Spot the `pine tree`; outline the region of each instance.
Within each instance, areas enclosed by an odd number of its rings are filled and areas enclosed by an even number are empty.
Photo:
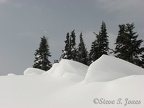
[[[98,37],[97,36],[97,41],[99,48],[99,57],[104,54],[108,55],[109,49],[109,45],[107,32],[106,25],[104,21],[102,22],[101,31],[100,30],[99,35],[97,35]]]
[[[90,55],[90,61],[92,62],[96,60],[104,54],[106,54],[107,55],[109,51],[109,45],[107,32],[106,25],[104,22],[102,22],[101,29],[99,33],[100,34],[96,34],[94,31],[94,33],[96,36],[96,40],[93,42],[92,43],[90,52],[89,57]]]
[[[54,63],[59,63],[59,60],[54,60]]]
[[[65,43],[65,49],[62,51],[63,53],[61,57],[61,58],[66,59],[71,59],[71,49],[70,40],[69,31],[66,36],[66,40],[64,41]]]
[[[75,43],[76,39],[75,40],[76,37],[74,29],[69,36],[69,33],[67,33],[65,44],[65,49],[62,51],[63,53],[61,57],[61,58],[66,59],[77,61],[77,55],[76,42]]]
[[[128,24],[124,25],[126,24],[119,25],[119,31],[118,36],[116,40],[116,44],[115,42],[116,45],[115,50],[114,52],[116,57],[120,58],[127,61],[140,66],[142,65],[142,61],[140,59],[141,54],[142,56],[143,48],[142,50],[141,45],[143,41],[141,40],[137,40],[138,34],[137,36],[137,32],[134,32],[134,27],[135,29],[134,23],[130,24]]]
[[[49,47],[47,39],[44,35],[41,39],[40,45],[38,49],[36,50],[35,55],[35,59],[33,67],[36,68],[41,69],[46,71],[50,69],[51,67],[51,63],[48,59],[48,57],[51,57],[51,55],[49,51]]]
[[[70,43],[71,55],[71,59],[75,61],[77,61],[77,55],[76,42],[76,37],[74,29],[71,33],[70,38]]]
[[[143,69],[144,67],[144,46],[143,44],[142,51],[142,55],[141,57],[142,65],[141,65]],[[144,43],[144,40],[143,41]]]
[[[82,33],[81,31],[80,38],[80,42],[78,46],[78,61],[86,65],[88,65],[88,53],[85,47],[84,41],[83,40]]]
[[[96,40],[92,42],[91,49],[89,55],[89,65],[93,62],[99,58],[97,53],[98,51],[98,46],[96,42]]]
[[[142,60],[141,61],[143,62],[141,63],[142,65],[141,66],[142,68],[144,68],[144,53],[142,55],[141,57],[142,57]],[[144,51],[143,51],[144,52]]]

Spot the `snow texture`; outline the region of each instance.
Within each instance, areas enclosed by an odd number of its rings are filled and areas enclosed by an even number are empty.
[[[121,59],[119,59],[115,57],[104,55],[99,58],[99,59],[94,62],[89,66],[87,74],[85,78],[85,82],[102,81],[109,81],[119,78],[131,75],[143,75],[144,73],[144,69],[142,69],[142,68],[130,63],[125,61]]]
[[[33,68],[29,68],[24,71],[24,75],[39,75],[45,73],[45,71],[39,69]]]
[[[110,56],[104,55],[96,61],[92,63],[89,67],[80,63],[74,61],[62,59],[59,63],[55,63],[52,68],[48,72],[37,69],[29,68],[24,71],[24,75],[18,75],[8,74],[8,76],[0,76],[0,108],[144,108],[144,89],[143,85],[144,79],[144,69],[122,60]]]
[[[75,61],[63,59],[59,62],[61,63],[58,63],[54,64],[50,70],[46,73],[43,74],[47,75],[45,74],[53,76],[55,78],[61,78],[68,79],[68,78],[72,80],[83,80],[86,74],[88,68],[89,67],[85,65]]]

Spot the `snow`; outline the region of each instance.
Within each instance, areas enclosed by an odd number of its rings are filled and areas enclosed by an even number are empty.
[[[10,73],[9,72],[8,76],[12,76],[16,74]]]
[[[46,74],[50,75],[49,74],[55,78],[63,78],[74,77],[78,77],[84,79],[85,76],[88,68],[89,67],[85,65],[78,62],[77,62],[70,60],[63,59],[59,62],[61,63],[58,63],[54,64],[52,68],[46,73],[45,72],[45,76]]]
[[[89,67],[80,63],[73,61],[64,59],[59,62],[61,63],[55,63],[52,68],[48,72],[37,69],[29,68],[24,71],[24,75],[18,75],[8,74],[8,76],[0,76],[0,108],[144,108],[144,89],[143,85],[144,79],[144,69],[122,60],[110,56],[104,55],[96,61],[92,63]]]
[[[45,73],[45,71],[39,69],[33,68],[29,68],[24,71],[24,75],[37,75]]]
[[[112,81],[106,82],[95,82],[84,85],[78,84],[79,85],[75,85],[66,89],[64,89],[54,94],[48,101],[49,102],[48,106],[54,108],[144,108],[144,92],[143,94],[144,88],[140,86],[140,82],[143,82],[144,80],[144,75],[139,76],[135,75],[137,76],[130,76]],[[102,98],[108,100],[114,100],[114,104],[94,104],[93,100],[98,99],[100,100]],[[141,101],[141,104],[134,104],[136,105],[129,104],[131,105],[126,104],[126,101],[124,101],[128,98],[130,100],[136,100]],[[121,99],[122,99],[122,104],[118,104],[118,100]]]
[[[109,81],[119,78],[131,75],[143,75],[144,73],[144,69],[142,69],[142,68],[130,63],[112,56],[110,56],[104,55],[99,58],[99,59],[94,62],[89,66],[87,74],[85,78],[85,82],[102,81]]]

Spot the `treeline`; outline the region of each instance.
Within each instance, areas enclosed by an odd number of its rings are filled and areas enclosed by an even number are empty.
[[[115,44],[115,49],[110,49],[109,46],[109,42],[108,37],[109,39],[105,22],[102,22],[102,24],[100,30],[98,34],[94,32],[94,34],[96,37],[94,41],[92,42],[90,51],[87,51],[87,49],[84,41],[82,31],[79,36],[79,41],[80,39],[78,46],[76,46],[76,39],[75,30],[69,33],[69,31],[66,35],[65,46],[63,50],[62,49],[62,54],[60,57],[60,59],[67,59],[77,61],[86,65],[89,65],[100,57],[104,54],[108,55],[113,54],[114,56],[132,63],[141,67],[144,68],[144,48],[142,45],[143,41],[142,39],[138,40],[138,36],[137,32],[134,31],[135,25],[134,27],[134,23],[130,24],[125,24],[119,25],[119,29]],[[35,59],[33,67],[36,68],[38,68],[44,70],[49,70],[51,67],[52,66],[50,61],[47,59],[52,56],[51,55],[49,51],[49,47],[47,39],[44,35],[41,39],[40,46],[36,51],[35,55]],[[58,60],[55,60],[55,62],[58,62]]]

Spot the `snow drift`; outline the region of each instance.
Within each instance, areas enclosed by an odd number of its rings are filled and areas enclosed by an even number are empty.
[[[50,70],[47,72],[43,74],[48,75],[50,75],[54,77],[55,78],[64,78],[69,79],[67,78],[77,80],[80,80],[78,79],[83,80],[87,71],[88,67],[88,66],[85,65],[75,61],[63,59],[58,63],[54,64]]]
[[[89,66],[88,71],[85,78],[85,82],[102,81],[109,81],[119,78],[131,75],[144,75],[144,69],[133,64],[125,61],[121,59],[119,59],[115,57],[104,55],[102,55],[99,59],[94,62]]]
[[[45,73],[45,71],[39,69],[33,68],[29,68],[24,71],[24,75],[39,75]]]
[[[0,76],[0,108],[144,108],[144,89],[143,85],[144,79],[144,69],[122,60],[118,59],[114,57],[104,55],[88,67],[80,63],[74,61],[68,60],[62,60],[58,63],[54,64],[52,68],[48,72],[37,69],[29,68],[24,71],[24,75],[14,75],[10,74],[7,76]]]

